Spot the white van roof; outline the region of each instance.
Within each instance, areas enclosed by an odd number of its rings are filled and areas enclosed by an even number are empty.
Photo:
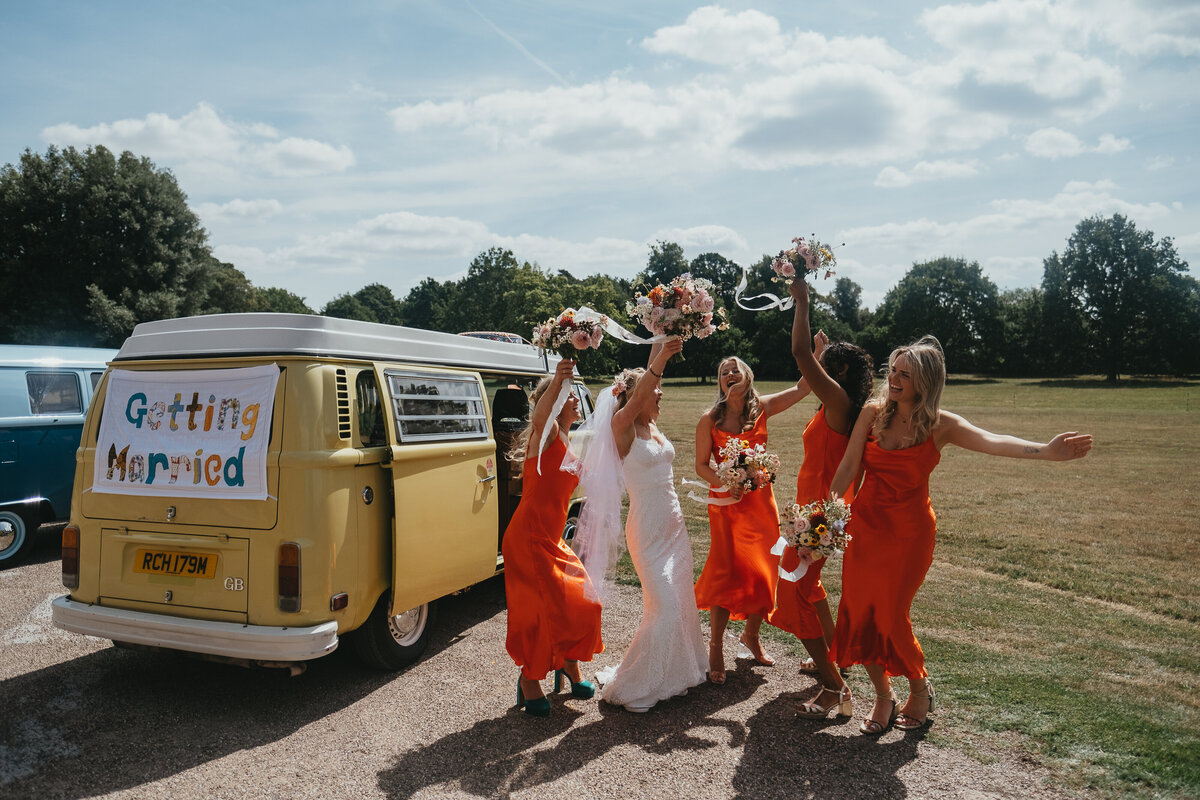
[[[117,351],[113,349],[59,346],[21,345],[6,345],[0,345],[0,366],[63,368],[102,368],[117,355]]]
[[[546,357],[533,346],[383,324],[312,315],[279,313],[236,313],[177,318],[138,324],[120,349],[115,361],[260,355],[304,355],[456,366],[492,371],[539,373],[551,370],[560,358],[553,353]]]

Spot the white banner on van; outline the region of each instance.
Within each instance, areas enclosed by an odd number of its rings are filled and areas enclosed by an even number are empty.
[[[110,372],[95,454],[92,492],[146,496],[263,499],[268,497],[266,458],[279,370],[275,364],[251,368],[157,372],[114,369]]]

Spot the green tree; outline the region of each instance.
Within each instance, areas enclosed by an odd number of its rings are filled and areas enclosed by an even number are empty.
[[[1061,326],[1063,318],[1080,328],[1089,360],[1100,367],[1109,382],[1115,382],[1121,373],[1158,370],[1187,362],[1189,355],[1181,349],[1177,326],[1186,322],[1186,303],[1187,283],[1177,280],[1188,266],[1178,258],[1170,236],[1155,241],[1153,232],[1140,230],[1124,216],[1116,213],[1110,218],[1096,216],[1080,221],[1061,256],[1056,251],[1044,263],[1043,289],[1047,295],[1047,313],[1061,315],[1057,320],[1048,317],[1048,327]],[[1056,342],[1061,352],[1064,343]]]
[[[851,330],[856,331],[862,328],[861,288],[858,284],[846,277],[839,277],[836,282],[835,287],[829,298],[829,302],[833,315]]]
[[[453,306],[456,287],[451,283],[442,283],[432,278],[425,278],[406,295],[401,306],[401,325],[427,330],[450,331],[445,319],[449,316],[448,310]]]
[[[316,314],[314,310],[307,306],[305,299],[288,290],[277,287],[255,288],[254,297],[254,306],[252,310],[262,312],[296,313],[303,314]]]
[[[139,321],[202,313],[221,267],[211,254],[204,231],[171,173],[126,151],[118,158],[102,146],[85,150],[49,148],[44,156],[25,151],[18,165],[7,164],[0,172],[0,339],[15,342],[118,345]]]
[[[1049,339],[1044,332],[1044,292],[1035,288],[1022,288],[1003,292],[997,299],[1002,332],[1001,344],[997,349],[999,371],[1009,375],[1038,375],[1047,373],[1051,358]]]
[[[943,346],[949,370],[960,372],[990,371],[996,369],[995,350],[1000,340],[1001,331],[996,285],[984,275],[978,262],[968,262],[961,258],[942,257],[928,262],[915,264],[894,288],[887,293],[875,318],[875,327],[884,330],[894,345],[912,341],[927,333],[937,336]],[[871,352],[877,363],[884,364],[888,352]]]
[[[337,296],[323,307],[320,312],[322,316],[371,322],[380,322],[373,310],[352,294],[345,293]]]
[[[205,313],[235,313],[258,311],[259,294],[248,278],[232,264],[218,261],[214,264],[207,293]]]

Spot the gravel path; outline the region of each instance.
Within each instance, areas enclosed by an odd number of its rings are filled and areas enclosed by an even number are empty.
[[[695,798],[1060,798],[1036,763],[1001,754],[987,765],[895,729],[874,740],[857,734],[857,718],[868,710],[865,699],[856,703],[856,720],[816,722],[795,718],[792,704],[813,694],[814,681],[798,671],[798,658],[783,655],[771,669],[739,658],[723,687],[704,685],[638,716],[601,702],[554,695],[549,719],[530,718],[513,708],[517,670],[504,652],[505,623],[503,585],[496,579],[445,602],[427,658],[397,676],[359,667],[348,652],[339,651],[294,679],[277,670],[248,670],[165,654],[131,651],[56,630],[50,625],[48,599],[59,594],[57,560],[44,559],[0,574],[0,591],[8,600],[0,613],[0,796],[7,798],[94,797],[145,798],[371,798],[446,797]],[[633,635],[641,609],[638,589],[617,586],[604,615],[608,651],[585,669],[585,675],[617,661]]]

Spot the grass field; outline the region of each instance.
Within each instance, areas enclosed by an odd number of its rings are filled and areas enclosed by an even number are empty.
[[[942,405],[989,429],[1042,441],[1067,429],[1094,433],[1095,449],[1082,461],[1053,463],[993,458],[947,446],[930,482],[939,527],[934,563],[911,611],[940,700],[928,741],[987,759],[999,751],[1017,747],[1051,768],[1063,786],[1109,797],[1200,797],[1200,470],[1200,382],[1138,382],[1109,386],[1098,380],[1043,381],[951,378]],[[676,446],[676,478],[693,477],[694,423],[714,399],[714,386],[667,381],[659,425]],[[810,398],[770,422],[770,443],[784,464],[775,494],[780,502],[791,499],[803,454],[801,432],[817,404]],[[698,574],[709,549],[705,507],[683,499]],[[834,604],[840,589],[839,563],[822,573]],[[855,692],[870,697],[870,684],[861,668],[850,679]],[[770,628],[776,646],[803,650],[796,639]],[[618,578],[636,580],[626,556]],[[787,384],[761,382],[759,392],[777,391]]]

